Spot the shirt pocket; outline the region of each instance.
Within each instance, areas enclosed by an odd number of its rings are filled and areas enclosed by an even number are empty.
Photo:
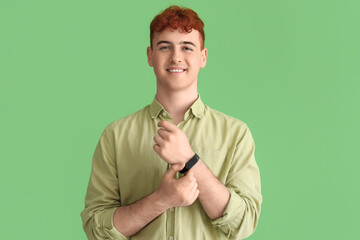
[[[222,150],[218,150],[205,148],[200,146],[194,146],[192,147],[194,152],[197,153],[200,158],[207,166],[213,173],[217,178],[220,178],[222,173],[227,161],[227,155],[226,151]]]

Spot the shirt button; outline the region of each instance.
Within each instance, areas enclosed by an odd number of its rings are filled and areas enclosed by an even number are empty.
[[[175,237],[171,236],[170,235],[169,240],[173,240],[174,238]]]
[[[163,112],[162,115],[165,116],[166,116],[166,112]]]
[[[168,210],[173,211],[174,211],[174,208],[173,207]]]

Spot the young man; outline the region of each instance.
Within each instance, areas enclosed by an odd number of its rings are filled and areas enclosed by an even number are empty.
[[[214,110],[203,103],[197,90],[197,78],[199,70],[206,66],[207,50],[204,46],[204,24],[193,10],[172,6],[154,18],[150,26],[151,46],[147,48],[148,63],[154,70],[157,81],[157,92],[152,103],[135,113],[115,121],[108,125],[103,132],[94,153],[91,174],[85,201],[85,208],[81,214],[84,229],[89,239],[187,239],[241,239],[247,237],[256,229],[262,198],[260,190],[260,179],[259,172],[254,156],[254,142],[248,127],[241,121]]]

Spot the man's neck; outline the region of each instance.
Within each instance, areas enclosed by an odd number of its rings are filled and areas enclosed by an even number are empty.
[[[185,91],[170,92],[161,91],[157,90],[156,97],[157,101],[161,104],[170,115],[174,121],[175,124],[177,124],[183,120],[184,120],[184,117],[185,113],[197,99],[199,95],[198,96],[197,88],[193,89],[192,89]]]

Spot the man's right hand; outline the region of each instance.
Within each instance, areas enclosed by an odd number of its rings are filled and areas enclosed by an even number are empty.
[[[131,236],[135,234],[143,228],[150,222],[171,207],[186,206],[190,205],[197,199],[199,194],[198,185],[191,168],[187,174],[179,179],[175,179],[175,174],[183,168],[186,164],[178,164],[173,166],[167,171],[166,171],[161,181],[159,188],[151,194],[129,205],[118,207],[113,216],[113,223],[117,230],[125,236]]]
[[[167,209],[172,207],[187,206],[192,204],[197,198],[199,194],[198,185],[194,176],[190,169],[187,174],[179,179],[176,179],[175,176],[176,173],[184,168],[185,164],[176,164],[171,167],[164,175],[162,179],[159,187],[156,191],[162,201],[165,205]]]

